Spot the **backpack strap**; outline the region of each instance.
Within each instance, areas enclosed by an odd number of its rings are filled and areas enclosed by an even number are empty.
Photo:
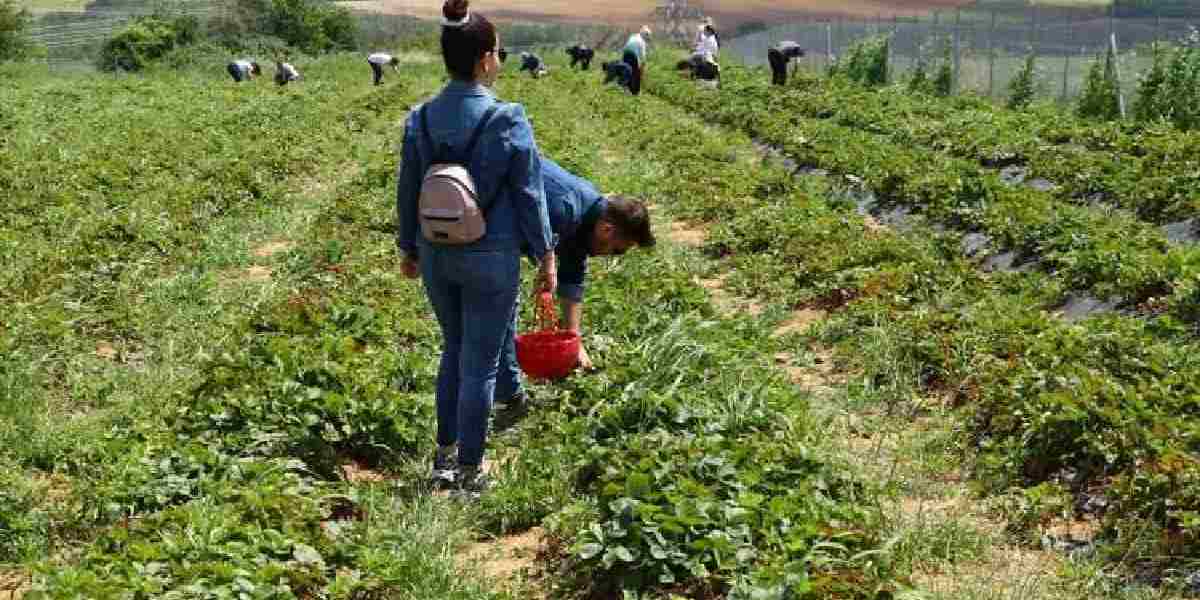
[[[469,161],[487,126],[499,109],[501,103],[497,102],[491,105],[484,113],[472,134],[467,146],[465,148],[461,158],[464,163]]]
[[[487,126],[500,108],[500,103],[495,101],[485,112],[473,132],[460,158],[460,162],[464,164],[468,163]],[[427,103],[419,109],[420,125],[423,138],[433,153],[434,162],[438,162],[440,154],[430,133],[427,114]]]

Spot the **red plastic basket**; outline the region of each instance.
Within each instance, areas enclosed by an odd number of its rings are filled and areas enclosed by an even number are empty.
[[[568,377],[578,364],[581,345],[579,334],[569,331],[543,331],[518,335],[515,341],[517,359],[523,371],[531,377],[541,379],[559,379]]]
[[[576,332],[559,330],[552,296],[547,292],[538,295],[535,305],[540,331],[518,335],[515,341],[517,360],[523,371],[531,377],[539,379],[559,379],[567,377],[577,367],[581,346],[580,336]]]

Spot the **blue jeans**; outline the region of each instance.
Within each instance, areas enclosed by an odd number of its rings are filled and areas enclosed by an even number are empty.
[[[504,339],[496,385],[495,398],[506,402],[521,391],[522,381],[521,371],[517,361],[515,349],[515,338],[517,330],[517,318],[519,311],[519,300],[518,307],[514,311],[514,315]]]
[[[438,444],[444,446],[459,444],[459,461],[461,465],[476,466],[482,463],[487,434],[488,421],[495,392],[502,348],[514,322],[520,279],[520,259],[518,250],[467,250],[459,248],[422,245],[420,255],[422,278],[443,334],[444,343],[437,383]]]

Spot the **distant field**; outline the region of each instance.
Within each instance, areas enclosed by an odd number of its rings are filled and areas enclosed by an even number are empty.
[[[860,15],[877,15],[910,14],[914,12],[965,5],[970,3],[963,0],[849,0],[835,5],[825,0],[710,0],[706,2],[695,2],[716,18],[720,27],[730,27],[742,22],[754,20],[769,20],[791,16],[835,14]],[[503,2],[475,2],[480,11],[499,18],[535,20],[539,18],[546,18],[616,24],[630,24],[648,21],[659,2],[647,0],[608,0],[604,2],[581,2],[577,0],[507,0]],[[341,4],[355,9],[383,13],[432,17],[440,15],[440,3],[411,0],[352,0]]]
[[[32,12],[36,13],[52,11],[82,11],[87,3],[87,0],[19,0],[18,4],[28,9]]]

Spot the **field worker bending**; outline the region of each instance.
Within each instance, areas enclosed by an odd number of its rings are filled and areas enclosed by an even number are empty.
[[[651,34],[651,30],[644,25],[639,32],[631,35],[624,47],[622,61],[628,65],[632,71],[629,88],[632,94],[639,95],[642,81],[644,77],[645,62],[647,57],[647,41]]]
[[[523,72],[528,71],[534,78],[538,78],[546,74],[549,70],[540,57],[529,52],[522,52],[520,55],[522,62],[519,72]]]
[[[595,53],[593,49],[585,45],[577,44],[566,49],[566,53],[571,57],[570,67],[574,69],[577,65],[581,65],[581,70],[589,70],[591,62],[594,58]]]
[[[298,81],[301,77],[297,69],[289,63],[285,62],[277,61],[276,65],[275,82],[280,86],[284,86],[288,83],[294,81]]]
[[[787,80],[787,75],[788,67],[792,60],[805,56],[805,50],[800,45],[793,41],[783,41],[768,50],[768,58],[772,72],[772,83],[775,85],[785,85]]]
[[[558,294],[562,307],[564,328],[578,333],[581,329],[584,286],[588,258],[595,256],[618,256],[635,247],[647,248],[656,245],[649,214],[644,202],[619,195],[605,197],[589,182],[569,172],[552,160],[542,156],[542,171],[551,227],[559,239],[554,251],[558,259]],[[515,353],[515,319],[506,337],[496,391],[502,415],[524,412],[525,394],[521,387],[521,375]],[[580,348],[580,368],[590,369],[593,365],[585,349]]]
[[[261,73],[261,69],[257,62],[240,59],[232,62],[227,65],[227,71],[233,79],[235,83],[239,83],[243,81],[250,80]]]
[[[399,59],[387,53],[378,52],[369,55],[367,60],[371,67],[373,74],[373,84],[377,86],[382,84],[383,78],[383,66],[390,65],[395,73],[399,73]]]
[[[693,55],[690,59],[681,61],[677,65],[677,70],[682,71],[688,71],[692,79],[698,79],[704,81],[714,81],[719,83],[720,79],[720,66],[715,60],[711,54],[701,54],[699,55]]]
[[[614,61],[602,63],[602,68],[605,74],[604,85],[615,81],[619,86],[629,90],[632,78],[632,70],[630,66],[622,61]]]
[[[500,72],[499,39],[494,25],[483,15],[469,9],[468,0],[448,0],[444,5],[440,47],[451,80],[438,95],[413,112],[406,121],[397,191],[397,245],[403,256],[401,268],[404,277],[421,279],[440,328],[444,345],[436,382],[437,448],[432,463],[431,484],[455,488],[455,494],[474,499],[490,484],[482,467],[502,348],[514,319],[520,286],[522,250],[539,265],[538,288],[552,294],[557,286],[556,262],[544,190],[541,159],[524,107],[499,101],[489,90]]]

